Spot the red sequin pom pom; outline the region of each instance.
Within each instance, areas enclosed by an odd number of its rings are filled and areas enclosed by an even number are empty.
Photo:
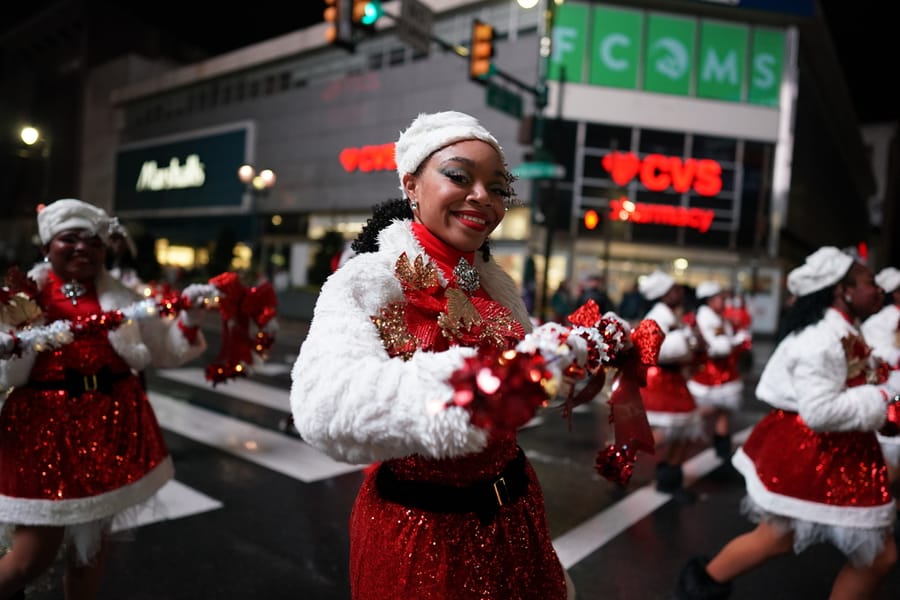
[[[455,391],[449,404],[463,407],[471,412],[473,425],[488,429],[514,430],[530,421],[537,410],[547,402],[548,396],[542,384],[551,374],[545,369],[545,361],[540,355],[523,353],[510,350],[500,353],[486,353],[466,359],[463,367],[454,372],[449,381]]]
[[[612,444],[598,452],[595,465],[596,471],[603,477],[608,480],[623,486],[628,483],[633,473],[634,465],[636,461],[636,451],[632,448],[628,446],[617,446]]]

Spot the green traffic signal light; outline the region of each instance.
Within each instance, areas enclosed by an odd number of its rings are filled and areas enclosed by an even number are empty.
[[[362,17],[360,19],[360,23],[367,26],[371,26],[375,24],[378,19],[383,15],[383,8],[380,1],[370,1],[365,3]]]

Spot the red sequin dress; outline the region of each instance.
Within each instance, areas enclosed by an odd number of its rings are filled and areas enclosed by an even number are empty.
[[[746,351],[747,346],[743,343],[744,337],[736,335],[730,322],[707,305],[700,305],[696,315],[696,329],[705,342],[706,351],[696,365],[688,382],[688,387],[698,406],[715,407],[733,411],[739,408],[742,400],[743,386],[738,362],[742,353]]]
[[[672,309],[661,302],[657,302],[644,318],[656,321],[666,334],[659,352],[658,364],[647,369],[646,386],[640,389],[642,402],[647,413],[648,421],[653,428],[665,431],[668,439],[700,439],[702,435],[702,423],[696,403],[688,388],[687,379],[685,375],[686,363],[692,356],[688,338],[688,331],[680,322]]]
[[[733,464],[745,476],[751,516],[766,518],[781,518],[795,527],[795,550],[799,551],[811,543],[828,540],[852,557],[867,545],[869,554],[862,562],[871,562],[872,548],[878,549],[894,518],[894,505],[888,485],[887,471],[875,431],[881,425],[886,408],[879,390],[868,382],[869,374],[865,370],[868,347],[845,317],[831,308],[820,322],[786,338],[777,347],[760,378],[757,396],[776,407],[756,425],[747,440],[732,458]],[[815,410],[805,409],[811,426],[799,414],[807,404],[814,404]],[[831,529],[816,529],[812,524]],[[797,529],[796,523],[807,524]]]
[[[66,526],[105,519],[149,498],[173,475],[172,464],[160,429],[139,378],[113,349],[104,330],[77,336],[74,341],[55,350],[37,353],[28,384],[15,388],[7,398],[0,413],[0,523]],[[40,293],[39,302],[48,323],[102,312],[94,286],[86,284],[85,294],[73,302],[62,294],[60,281],[52,274]],[[56,389],[48,389],[65,380],[67,370],[89,376],[102,370],[111,378],[111,392],[93,390],[72,395],[61,385]]]
[[[371,469],[361,487],[350,518],[351,545],[350,566],[352,597],[357,600],[396,600],[402,598],[421,600],[515,599],[553,600],[566,598],[565,576],[552,544],[546,520],[542,491],[532,466],[526,460],[527,490],[524,496],[501,508],[492,523],[484,525],[474,513],[440,513],[410,508],[382,499],[376,488],[377,469]],[[462,486],[495,477],[518,453],[515,434],[494,434],[483,452],[446,460],[413,456],[385,461],[398,479]],[[415,235],[449,280],[461,254],[450,249],[422,228],[414,227]],[[474,293],[488,299],[482,289]]]

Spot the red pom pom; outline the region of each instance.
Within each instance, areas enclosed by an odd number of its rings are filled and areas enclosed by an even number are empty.
[[[601,319],[600,308],[593,299],[588,301],[566,317],[570,322],[577,326],[588,327],[592,327]]]
[[[637,350],[640,363],[644,365],[655,365],[658,359],[659,351],[665,337],[665,333],[656,321],[651,319],[643,319],[632,331],[631,337],[633,343]]]
[[[628,446],[622,446],[611,445],[599,451],[596,459],[595,468],[598,473],[606,479],[623,486],[629,482],[632,475],[636,458],[636,451]]]
[[[514,430],[531,420],[538,408],[544,405],[548,398],[541,382],[550,377],[542,357],[508,350],[502,353],[485,353],[466,359],[463,366],[451,375],[449,382],[454,389],[454,396],[449,405],[463,406],[470,411],[473,424],[486,429]]]

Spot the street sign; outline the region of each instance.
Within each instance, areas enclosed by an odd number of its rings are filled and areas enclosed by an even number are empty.
[[[565,167],[559,164],[547,162],[525,162],[512,169],[512,174],[516,177],[522,179],[563,179],[565,176]]]
[[[523,113],[523,103],[521,95],[503,87],[498,86],[489,81],[486,90],[486,102],[489,107],[495,108],[516,118],[520,118]]]
[[[396,22],[397,27],[396,32],[398,37],[404,41],[412,48],[425,55],[429,54],[431,45],[433,14],[430,8],[419,0],[402,0],[400,19]]]

